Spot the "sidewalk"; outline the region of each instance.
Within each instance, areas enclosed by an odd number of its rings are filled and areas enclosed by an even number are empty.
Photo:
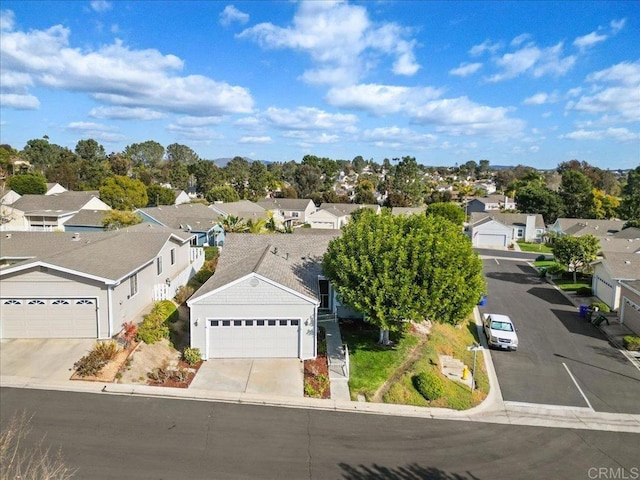
[[[319,319],[319,326],[324,327],[326,332],[327,355],[329,364],[329,371],[331,398],[332,400],[345,401],[347,402],[351,400],[348,384],[348,366],[336,315],[328,315]]]

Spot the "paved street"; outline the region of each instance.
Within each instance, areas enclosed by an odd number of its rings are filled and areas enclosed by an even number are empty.
[[[605,468],[628,473],[639,467],[638,452],[639,434],[502,425],[312,410],[239,405],[200,401],[3,388],[0,392],[1,418],[3,426],[13,413],[24,410],[33,417],[29,445],[45,437],[45,444],[55,451],[59,446],[67,464],[78,469],[75,479],[168,479],[172,478],[261,479],[425,479],[458,480],[515,478],[522,479],[587,479],[594,468]]]
[[[504,400],[519,402],[590,408],[601,412],[640,413],[640,372],[617,350],[613,348],[597,328],[579,317],[576,308],[555,288],[538,277],[534,270],[524,262],[501,259],[487,259],[482,262],[488,285],[488,301],[486,306],[481,308],[481,313],[504,313],[510,315],[518,331],[520,349],[516,352],[491,351]]]

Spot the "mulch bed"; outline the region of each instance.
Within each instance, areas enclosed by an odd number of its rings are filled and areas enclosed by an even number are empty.
[[[188,372],[185,379],[181,380],[174,377],[175,376],[170,376],[162,381],[155,381],[152,379],[148,379],[147,385],[156,386],[178,388],[188,388],[190,384],[195,377],[203,361],[198,362],[194,365],[189,365],[186,361],[180,360],[177,365],[177,369],[180,370],[186,369]]]
[[[332,396],[330,394],[329,373],[328,364],[326,355],[319,355],[314,359],[304,361],[304,374],[305,396],[317,398],[328,399]],[[320,393],[312,395],[307,394],[307,390],[312,390]]]

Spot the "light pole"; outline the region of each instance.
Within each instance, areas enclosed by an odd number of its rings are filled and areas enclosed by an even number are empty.
[[[475,344],[466,348],[468,349],[466,350],[473,351],[474,355],[473,360],[472,377],[471,388],[471,392],[473,392],[475,388],[475,381],[476,361],[477,351],[482,350],[484,350],[482,346],[478,344]]]

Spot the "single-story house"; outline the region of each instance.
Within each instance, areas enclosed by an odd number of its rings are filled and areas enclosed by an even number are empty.
[[[632,281],[620,281],[621,291],[621,296],[620,307],[618,312],[620,323],[625,324],[636,335],[640,336],[640,280],[636,280]]]
[[[68,232],[104,231],[103,222],[104,218],[110,212],[107,210],[81,210],[64,223],[64,230]]]
[[[361,208],[366,208],[374,210],[378,215],[382,208],[378,205],[349,204],[343,203],[323,203],[317,210],[309,215],[306,222],[311,228],[324,229],[340,229],[350,221],[352,213]]]
[[[601,241],[601,247],[603,247],[602,258],[591,263],[593,269],[592,284],[592,293],[609,306],[611,310],[618,310],[620,306],[622,294],[621,282],[626,281],[632,281],[640,280],[640,242],[635,241],[631,249],[627,251],[616,251],[608,244],[603,245]],[[628,242],[628,240],[620,239],[624,242]],[[604,250],[605,247],[612,249]]]
[[[199,348],[204,359],[221,358],[283,357],[305,359],[315,358],[317,354],[317,316],[319,311],[331,311],[334,307],[332,290],[328,281],[322,275],[322,258],[330,241],[340,233],[305,234],[305,229],[298,229],[296,235],[229,233],[215,273],[186,303],[190,308],[191,334],[191,347]]]
[[[466,212],[469,214],[473,212],[482,212],[491,211],[491,212],[503,210],[514,210],[518,207],[514,200],[505,195],[493,194],[480,197],[469,199],[466,206]]]
[[[582,219],[568,218],[558,218],[552,225],[548,227],[548,231],[557,235],[570,235],[578,237],[589,234],[599,238],[604,238],[608,236],[615,235],[622,231],[622,228],[626,222],[622,220]]]
[[[191,234],[155,226],[142,225],[109,232],[5,232],[0,237],[0,338],[109,338],[121,330],[121,325],[125,322],[136,320],[154,301],[174,297],[176,289],[185,284],[201,267],[204,261],[203,249],[190,247]]]
[[[288,225],[304,224],[310,214],[316,210],[316,206],[312,200],[308,199],[275,198],[258,201],[257,204],[267,210],[278,212],[283,219],[285,225],[290,226]]]
[[[65,192],[45,195],[26,194],[6,208],[11,220],[2,225],[2,230],[23,231],[46,231],[63,230],[66,222],[81,210],[111,210],[111,207],[99,199],[99,193],[95,191],[63,191]]]
[[[492,212],[473,212],[470,218],[468,232],[474,247],[508,247],[513,243],[519,240],[524,240],[528,242],[540,242],[545,231],[543,216],[539,214]]]
[[[225,233],[223,228],[219,223],[219,216],[210,210],[206,205],[199,203],[185,203],[187,204],[152,207],[140,208],[134,211],[143,218],[143,222],[166,227],[177,230],[188,232],[194,234],[192,242],[194,246],[219,246],[224,243]]]

